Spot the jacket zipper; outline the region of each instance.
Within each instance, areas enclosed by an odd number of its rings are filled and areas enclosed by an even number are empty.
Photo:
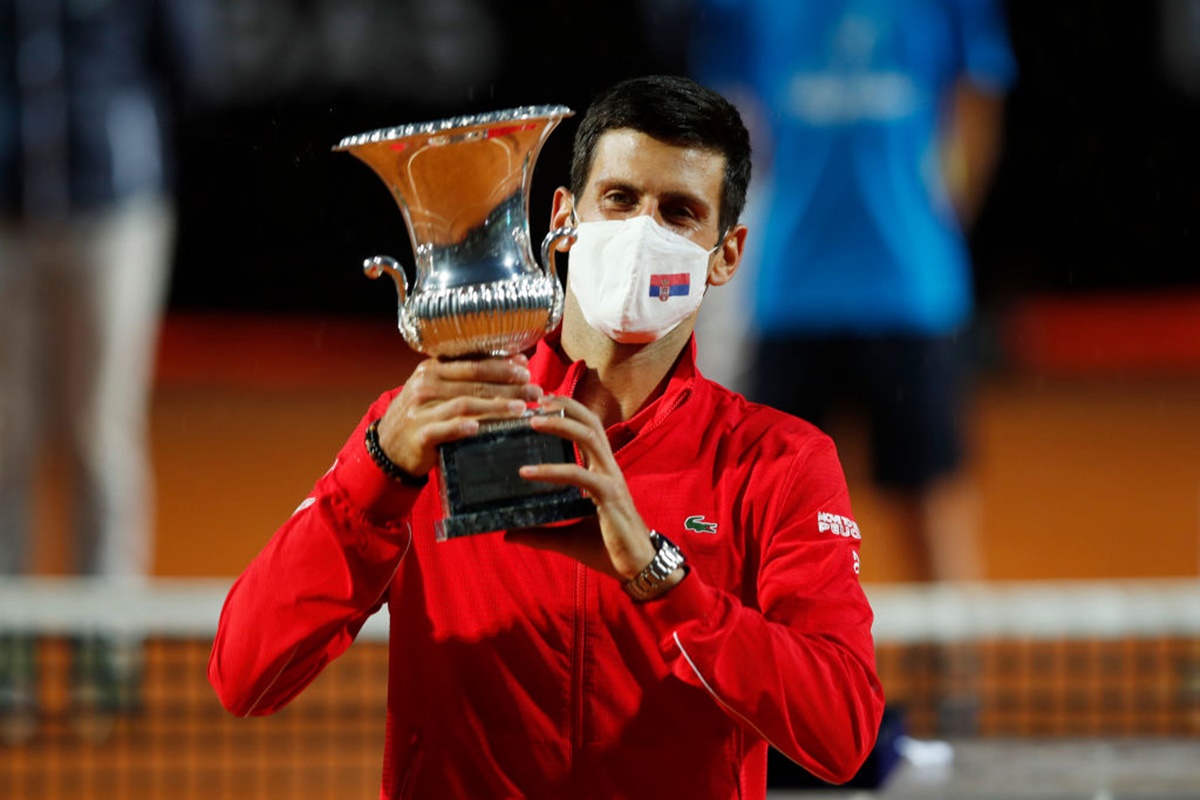
[[[588,583],[587,568],[578,563],[575,567],[575,589],[573,627],[573,641],[571,671],[571,698],[570,739],[572,750],[572,761],[574,753],[583,747],[585,726],[585,678],[587,619],[587,599]]]
[[[573,625],[573,642],[571,668],[571,708],[569,726],[569,733],[572,750],[570,757],[573,762],[575,753],[584,746],[586,702],[585,693],[585,676],[587,621],[587,596],[588,586],[587,569],[581,564],[575,564],[575,589]],[[680,392],[667,411],[645,427],[635,439],[657,428],[690,397],[691,392],[689,388]],[[578,382],[578,375],[568,388],[567,395],[574,397]],[[614,451],[614,457],[629,445],[632,441]]]

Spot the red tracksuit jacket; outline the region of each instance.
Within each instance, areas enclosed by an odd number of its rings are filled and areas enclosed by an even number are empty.
[[[637,605],[614,581],[565,557],[504,542],[498,533],[435,541],[433,525],[442,512],[435,480],[418,490],[391,481],[372,463],[363,443],[365,426],[384,412],[395,390],[374,403],[311,494],[239,577],[224,604],[208,674],[223,704],[236,715],[267,715],[286,704],[351,643],[366,619],[386,602],[390,611],[390,671],[381,798],[763,798],[768,742],[825,780],[849,780],[873,746],[883,706],[870,631],[873,616],[858,581],[859,536],[832,441],[805,422],[748,401],[704,378],[695,370],[693,342],[680,357],[665,394],[608,434],[644,521],[681,547],[692,569],[682,583],[656,600]],[[583,365],[568,363],[552,342],[543,341],[529,364],[535,380],[549,393],[571,394]]]

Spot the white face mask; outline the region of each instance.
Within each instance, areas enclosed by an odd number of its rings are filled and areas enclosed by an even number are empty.
[[[568,288],[573,293],[587,323],[619,343],[646,343],[656,341],[671,331],[699,307],[707,282],[709,257],[720,245],[708,250],[658,225],[651,216],[639,215],[628,219],[579,223],[576,241],[569,251]]]

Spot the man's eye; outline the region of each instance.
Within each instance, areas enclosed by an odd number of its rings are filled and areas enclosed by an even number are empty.
[[[664,210],[663,217],[674,222],[686,223],[695,220],[696,216],[690,208],[682,207],[673,207]]]

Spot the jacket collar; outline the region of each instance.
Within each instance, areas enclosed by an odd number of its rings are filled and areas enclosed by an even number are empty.
[[[656,396],[652,396],[630,419],[613,425],[608,429],[609,439],[615,449],[625,444],[647,427],[658,424],[690,397],[698,376],[696,364],[696,340],[693,332],[672,368],[665,390]],[[573,397],[586,368],[583,361],[572,362],[562,350],[559,330],[540,340],[530,361],[531,379],[549,393]]]

